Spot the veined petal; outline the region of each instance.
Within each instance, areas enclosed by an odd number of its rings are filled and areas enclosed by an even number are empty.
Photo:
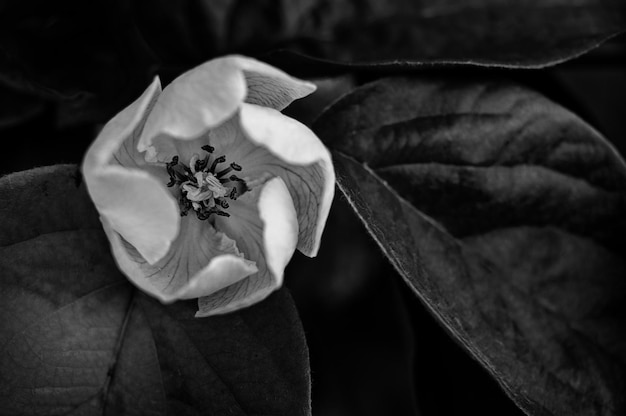
[[[207,221],[201,221],[193,216],[183,217],[180,234],[165,257],[153,265],[148,264],[137,251],[105,222],[104,227],[110,241],[118,266],[139,288],[164,302],[202,297],[221,290],[258,271],[255,262],[245,259],[237,248],[236,243],[223,233],[216,231]]]
[[[234,60],[223,58],[212,60],[189,71],[177,78],[164,89],[158,101],[150,113],[138,144],[138,149],[146,152],[151,160],[163,161],[173,153],[172,140],[192,140],[231,117],[243,102],[246,96],[246,82],[242,71]],[[165,156],[159,157],[162,152]]]
[[[195,317],[202,317],[230,312],[253,304],[260,301],[282,285],[284,269],[295,251],[298,233],[298,224],[295,209],[289,191],[281,178],[274,178],[266,182],[262,187],[250,192],[231,204],[229,211],[232,217],[216,219],[216,227],[236,240],[238,246],[247,257],[256,259],[258,272],[224,289],[209,296],[202,297],[198,300],[199,310]]]
[[[278,110],[282,110],[295,100],[306,96],[312,93],[316,90],[315,84],[295,78],[276,68],[255,59],[241,56],[230,56],[221,59],[232,60],[244,73],[247,85],[247,95],[246,102],[272,108]]]
[[[89,193],[103,219],[107,221],[112,229],[121,234],[149,263],[154,263],[166,254],[179,229],[179,217],[177,203],[163,185],[161,178],[153,176],[150,168],[143,166],[141,158],[133,146],[143,127],[150,110],[156,101],[160,91],[160,84],[157,77],[141,97],[113,118],[103,129],[88,151],[83,162],[82,169]],[[125,161],[129,164],[130,168],[122,166]]]
[[[311,94],[316,88],[315,84],[297,79],[269,65],[251,58],[240,56],[228,56],[212,60],[185,73],[176,79],[164,89],[155,107],[151,112],[138,144],[138,150],[147,152],[150,161],[168,161],[176,152],[181,153],[181,144],[175,141],[195,140],[208,130],[221,124],[232,116],[244,101],[281,110],[294,100]]]
[[[322,234],[328,215],[334,194],[335,175],[329,151],[325,147],[316,135],[307,127],[275,110],[251,104],[243,104],[240,111],[240,121],[244,134],[252,143],[269,151],[274,158],[262,155],[258,150],[254,155],[241,156],[241,163],[245,163],[249,170],[245,173],[254,177],[266,172],[282,177],[287,185],[295,204],[298,216],[300,233],[297,248],[304,254],[312,257],[317,254]]]

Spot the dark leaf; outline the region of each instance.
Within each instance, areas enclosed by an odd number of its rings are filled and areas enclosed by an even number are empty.
[[[99,415],[103,414],[240,415],[263,414],[310,415],[308,354],[299,319],[288,292],[281,290],[260,304],[233,314],[205,319],[195,319],[196,301],[179,302],[167,307],[140,293],[116,269],[96,213],[81,183],[81,177],[75,166],[55,166],[10,175],[0,179],[0,407],[2,415],[19,414],[55,415],[60,414]]]
[[[513,0],[480,0],[468,2],[454,2],[443,0],[420,2],[405,0],[378,1],[374,0],[361,0],[325,1],[321,0],[294,16],[296,32],[284,41],[283,50],[272,58],[277,62],[289,65],[294,53],[301,55],[298,62],[303,63],[312,57],[320,67],[327,61],[344,64],[357,68],[371,65],[381,68],[444,65],[470,65],[517,68],[533,68],[549,66],[578,56],[594,48],[609,38],[626,30],[626,8],[621,0],[598,1],[584,0],[575,4],[560,0],[535,0],[520,2]]]
[[[626,252],[626,167],[618,155],[599,134],[573,114],[531,91],[503,82],[464,82],[428,81],[398,78],[379,81],[358,89],[330,108],[313,128],[333,149],[340,187],[396,269],[441,323],[496,379],[513,400],[530,415],[623,415],[626,411]]]
[[[0,82],[56,97],[72,97],[102,111],[105,119],[139,93],[156,73],[161,75],[166,83],[180,73],[216,56],[234,53],[261,56],[299,75],[319,76],[369,66],[386,68],[459,64],[504,67],[544,67],[579,56],[626,29],[626,8],[621,0],[580,0],[574,4],[565,0],[475,0],[470,2],[391,0],[300,0],[281,2],[275,0],[169,1],[136,0],[129,2],[58,0],[10,0],[0,3]]]
[[[172,64],[202,60],[212,53],[222,54],[237,51],[256,55],[281,49],[272,59],[285,65],[294,67],[294,71],[310,69],[310,62],[304,67],[298,68],[306,59],[293,65],[290,61],[295,53],[316,59],[319,67],[324,67],[324,61],[347,64],[396,66],[418,64],[465,64],[512,67],[540,67],[557,63],[578,56],[626,29],[626,8],[621,0],[583,0],[574,4],[561,0],[534,0],[523,2],[513,1],[479,0],[470,2],[390,0],[383,2],[376,0],[305,0],[282,2],[268,0],[177,3],[162,1],[158,3],[137,0],[134,7],[139,29],[146,40],[164,61]]]

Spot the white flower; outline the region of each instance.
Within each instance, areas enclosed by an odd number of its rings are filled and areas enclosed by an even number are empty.
[[[117,264],[136,286],[165,303],[181,299],[199,298],[198,316],[226,313],[258,302],[281,286],[285,267],[297,248],[307,256],[316,256],[333,196],[335,176],[329,152],[309,128],[279,112],[293,101],[314,92],[315,85],[291,77],[276,68],[247,57],[230,56],[210,61],[180,76],[162,91],[158,77],[141,97],[107,123],[86,154],[82,168],[89,192],[99,212]]]

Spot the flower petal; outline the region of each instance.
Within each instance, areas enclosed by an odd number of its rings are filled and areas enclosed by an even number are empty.
[[[157,99],[160,89],[160,80],[156,79],[141,97],[107,123],[88,151],[83,162],[82,169],[89,193],[102,218],[108,222],[111,228],[122,235],[149,263],[154,263],[166,254],[172,242],[178,233],[179,222],[178,204],[166,189],[161,179],[150,174],[152,167],[144,167],[140,156],[133,147],[144,125],[146,118]],[[120,164],[127,163],[136,168],[125,168]]]
[[[171,157],[173,152],[171,148],[173,139],[182,140],[190,140],[196,138],[207,130],[220,124],[232,116],[246,97],[246,81],[236,62],[231,59],[222,58],[209,61],[181,75],[165,88],[147,120],[138,145],[138,150],[148,152],[150,159],[163,161]],[[166,153],[164,157],[159,157],[159,153]]]
[[[202,317],[230,312],[250,305],[260,301],[282,285],[284,269],[294,253],[297,244],[298,226],[295,209],[287,187],[281,178],[274,178],[266,182],[264,186],[246,194],[238,200],[233,202],[228,210],[230,218],[216,218],[216,227],[235,239],[239,247],[246,256],[257,261],[258,273],[209,296],[202,297],[198,300],[199,310],[195,317]]]
[[[233,61],[244,73],[247,85],[247,95],[246,102],[279,110],[283,109],[296,99],[302,98],[312,93],[316,90],[315,84],[295,78],[276,68],[257,60],[251,58],[240,56],[231,56],[223,58]]]
[[[281,110],[294,100],[310,94],[317,88],[314,84],[294,78],[271,66],[251,58],[240,56],[227,56],[212,60],[183,74],[165,88],[156,105],[150,114],[138,145],[138,150],[147,152],[150,161],[169,161],[174,154],[186,154],[186,147],[182,142],[196,139],[208,130],[221,124],[233,115],[237,109],[245,100],[250,103],[262,105]]]
[[[304,254],[312,257],[317,254],[322,234],[334,195],[335,175],[329,151],[325,147],[316,135],[307,127],[275,110],[250,104],[243,104],[240,111],[240,123],[245,135],[251,142],[268,150],[276,159],[269,157],[264,158],[257,152],[254,168],[250,162],[252,157],[248,156],[242,161],[252,172],[245,175],[258,176],[263,172],[268,172],[282,177],[287,185],[295,204],[298,215],[300,234],[297,248]]]
[[[127,242],[105,222],[105,230],[111,242],[114,256],[120,269],[141,289],[164,302],[202,297],[220,290],[258,271],[255,262],[245,259],[237,248],[235,242],[222,233],[217,231],[208,222],[199,220],[193,216],[187,216],[181,222],[181,232],[167,255],[154,265],[148,264],[135,249],[132,245]]]

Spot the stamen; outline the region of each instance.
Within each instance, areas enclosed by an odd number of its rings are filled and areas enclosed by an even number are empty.
[[[206,158],[198,160],[196,163],[195,167],[196,171],[203,171],[206,167],[207,166],[209,161],[209,157],[207,156]]]
[[[215,159],[211,166],[209,170],[212,173],[214,173],[216,166],[220,163],[222,163],[226,161],[226,157],[222,155],[222,156],[219,157]]]
[[[180,184],[188,180],[188,175],[189,169],[182,165],[178,165],[179,160],[178,156],[174,156],[171,162],[166,163],[166,170],[170,177],[170,181],[167,185],[169,188],[175,184]]]
[[[192,209],[192,206],[191,201],[188,200],[183,192],[181,191],[179,199],[179,202],[181,206],[180,216],[186,216],[188,212],[188,211]]]
[[[243,195],[246,192],[250,190],[249,186],[248,186],[246,181],[240,178],[235,175],[231,175],[229,178],[230,181],[235,182],[237,183],[236,188],[237,186],[237,191],[239,195]]]
[[[217,178],[221,178],[224,175],[232,171],[232,168],[229,167],[215,174],[215,175]]]
[[[216,177],[220,178],[224,175],[234,170],[237,171],[241,171],[242,169],[242,167],[234,162],[230,164],[230,167],[225,169],[221,171],[216,174]]]
[[[227,178],[224,176],[233,171],[242,171],[242,167],[236,163],[230,163],[229,167],[220,171],[216,175],[215,171],[218,165],[226,161],[225,154],[214,159],[211,165],[207,170],[211,156],[207,155],[202,160],[197,153],[190,157],[189,167],[179,161],[179,156],[173,156],[171,161],[165,164],[166,170],[169,176],[168,188],[177,185],[179,190],[179,196],[180,216],[186,216],[191,211],[195,212],[198,219],[203,220],[209,219],[213,214],[230,218],[230,213],[225,212],[230,206],[226,199],[235,200],[249,190],[246,182],[235,175],[231,175]],[[209,145],[205,145],[200,148],[208,153],[213,153],[215,148]],[[227,187],[228,182],[235,182]]]
[[[223,208],[228,210],[229,206],[228,202],[222,199],[215,199],[215,202]]]
[[[173,179],[172,177],[173,175],[172,170],[172,166],[176,165],[178,161],[178,157],[174,156],[176,157],[173,157],[171,162],[166,163],[166,170],[169,175],[171,180]],[[168,186],[170,186],[169,184]]]
[[[196,211],[197,218],[201,220],[205,220],[209,218],[211,214],[216,214],[222,216],[228,217],[231,215],[227,213],[216,208],[211,208],[209,209],[202,210],[200,211]]]
[[[198,170],[194,167],[196,167],[196,163],[199,159],[199,157],[198,155],[194,153],[190,159],[189,164],[189,166],[193,174],[194,173]]]

